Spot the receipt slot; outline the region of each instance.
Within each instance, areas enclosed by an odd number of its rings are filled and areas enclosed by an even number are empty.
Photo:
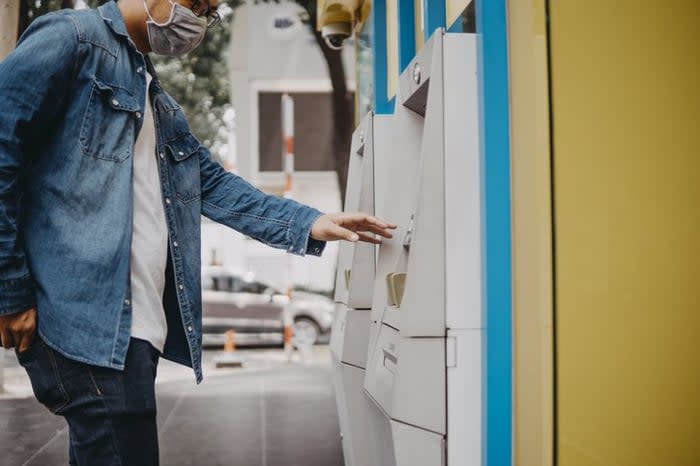
[[[395,464],[399,466],[481,465],[481,347],[482,331],[481,308],[481,223],[478,79],[476,35],[452,34],[437,31],[401,75],[393,124],[393,150],[387,166],[392,179],[383,210],[386,217],[399,224],[396,236],[380,246],[374,284],[368,357],[364,388],[385,417],[384,424],[390,426]]]
[[[391,431],[381,424],[383,415],[367,396],[363,389],[368,350],[372,296],[376,269],[376,246],[368,243],[341,242],[339,252],[335,299],[338,305],[331,336],[331,347],[337,403],[345,462],[345,466],[393,466],[393,452]],[[380,116],[370,113],[363,119],[353,135],[349,160],[348,182],[346,192],[345,211],[361,211],[381,215],[381,210],[374,207],[384,203],[384,189],[388,186],[384,164],[389,144],[391,116]],[[383,437],[385,441],[378,442]]]

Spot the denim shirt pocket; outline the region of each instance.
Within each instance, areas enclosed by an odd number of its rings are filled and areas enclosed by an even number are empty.
[[[184,204],[187,204],[201,197],[200,168],[197,153],[201,145],[191,133],[186,134],[164,144],[172,160],[171,167],[171,171],[172,185],[178,200]]]
[[[103,82],[95,78],[93,82],[92,88],[80,131],[80,142],[82,154],[100,159],[117,162],[122,162],[131,156],[135,139],[135,133],[141,107],[137,98],[125,88]]]

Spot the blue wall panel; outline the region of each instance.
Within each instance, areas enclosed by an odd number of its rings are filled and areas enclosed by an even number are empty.
[[[437,28],[446,28],[446,9],[445,0],[423,0],[423,15],[424,13],[423,24],[424,38],[426,42]]]
[[[387,63],[387,32],[386,28],[387,20],[385,0],[375,0],[372,5],[373,11],[372,15],[373,59],[374,83],[374,110],[376,114],[389,114],[393,113],[393,104],[388,98],[387,91],[388,83],[387,78],[388,74]]]
[[[482,184],[484,254],[483,259],[484,293],[484,319],[486,330],[484,345],[484,425],[483,466],[510,466],[512,462],[512,298],[511,275],[511,231],[508,66],[506,8],[506,0],[476,0],[476,24],[480,39],[479,56],[481,106]]]

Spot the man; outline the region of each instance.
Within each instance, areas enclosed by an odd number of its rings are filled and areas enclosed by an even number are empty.
[[[0,338],[5,349],[14,347],[29,376],[37,400],[68,421],[70,436],[70,463],[74,465],[157,465],[158,457],[154,380],[159,356],[193,367],[198,383],[201,379],[200,215],[204,215],[270,245],[298,255],[320,255],[327,240],[379,242],[395,226],[361,213],[326,215],[299,203],[263,194],[210,159],[209,154],[192,135],[180,107],[161,87],[146,54],[184,55],[202,42],[207,28],[219,23],[216,5],[205,0],[120,0],[89,11],[66,10],[37,18],[0,67]]]

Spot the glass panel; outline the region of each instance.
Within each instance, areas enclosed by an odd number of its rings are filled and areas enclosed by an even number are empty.
[[[398,84],[399,71],[398,56],[399,52],[398,45],[398,15],[397,0],[386,0],[386,9],[387,53],[387,95],[389,100],[395,96]]]
[[[227,275],[223,275],[221,276],[215,276],[211,278],[212,290],[217,291],[222,291],[229,292],[233,291],[235,286],[235,282],[241,281],[233,276]]]
[[[414,4],[415,12],[415,31],[416,51],[419,51],[422,47],[424,43],[424,32],[423,27],[424,21],[423,0],[415,0]]]
[[[335,167],[333,156],[333,118],[332,97],[330,93],[324,92],[315,92],[297,93],[289,93],[294,98],[295,156],[295,171],[333,171]],[[281,92],[260,92],[258,96],[259,114],[259,171],[282,171],[282,152],[283,148],[281,133]]]
[[[259,282],[254,282],[239,281],[236,283],[237,287],[236,291],[239,292],[247,293],[262,294],[268,287]]]
[[[465,0],[452,0],[447,3],[448,14],[447,16],[448,20],[447,23],[450,32],[476,33],[476,25],[475,8],[476,0],[472,0],[467,6]]]
[[[372,14],[371,12],[364,22],[356,40],[356,58],[357,92],[356,107],[357,109],[355,121],[358,125],[360,119],[373,108],[374,95],[373,64],[373,52],[372,48],[373,44],[372,29]]]

